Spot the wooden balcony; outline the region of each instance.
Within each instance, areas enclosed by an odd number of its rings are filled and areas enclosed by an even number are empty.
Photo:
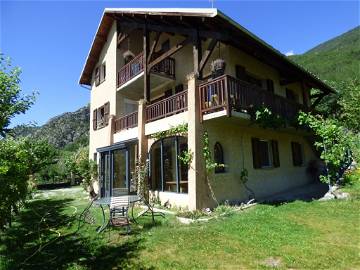
[[[117,117],[114,121],[114,132],[116,133],[122,131],[120,130],[124,130],[135,127],[138,125],[138,113],[137,111],[118,118]]]
[[[141,73],[144,69],[144,60],[143,53],[141,53],[138,55],[128,63],[123,66],[118,72],[117,77],[117,87],[120,87]],[[156,65],[150,71],[155,74],[171,78],[175,78],[175,59],[170,57],[165,59]]]
[[[187,91],[183,91],[179,93],[152,104],[146,107],[146,121],[147,123],[176,114],[187,110],[188,103],[187,96]]]
[[[258,87],[232,77],[228,75],[223,75],[209,82],[199,85],[200,97],[200,109],[201,119],[206,114],[225,110],[228,116],[232,111],[241,112],[250,114],[261,107],[268,107],[273,113],[277,114],[289,120],[293,119],[301,108],[303,108],[303,105]]]

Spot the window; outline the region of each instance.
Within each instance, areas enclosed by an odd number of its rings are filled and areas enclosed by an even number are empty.
[[[151,146],[150,153],[150,185],[152,190],[166,191],[168,192],[187,193],[188,191],[188,169],[187,165],[182,163],[178,157],[182,152],[187,150],[187,137],[175,136],[162,139],[156,142]]]
[[[98,108],[93,111],[93,130],[95,130],[99,129],[108,125],[110,108],[110,103],[108,102],[102,106]]]
[[[214,146],[214,161],[218,164],[224,164],[224,159],[223,150],[221,144],[218,142],[216,142]],[[215,169],[215,173],[221,173],[225,172],[225,168],[223,167],[216,167]]]
[[[105,81],[106,73],[106,66],[104,62],[100,67],[96,67],[95,72],[95,85],[97,86],[103,82]]]
[[[286,88],[286,98],[293,101],[298,102],[299,99],[297,95],[293,90]]]
[[[279,167],[280,165],[279,156],[278,145],[277,141],[273,140],[265,140],[256,138],[252,138],[252,146],[253,162],[253,166],[255,169],[262,168]]]
[[[184,88],[183,84],[180,84],[176,86],[175,89],[175,94],[182,92],[184,89]]]
[[[295,142],[291,142],[292,153],[293,165],[296,166],[302,166],[303,164],[303,156],[302,145],[299,143]]]
[[[236,65],[236,78],[242,80],[246,80],[246,72],[245,67],[244,67],[240,65]]]
[[[266,82],[266,89],[271,92],[274,93],[274,84],[273,80],[269,79],[267,79]]]
[[[97,87],[100,83],[100,71],[99,67],[96,67],[95,72],[95,84]]]

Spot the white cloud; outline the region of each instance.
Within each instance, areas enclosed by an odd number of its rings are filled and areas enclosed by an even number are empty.
[[[291,50],[285,53],[286,56],[291,56],[295,54],[293,50]]]

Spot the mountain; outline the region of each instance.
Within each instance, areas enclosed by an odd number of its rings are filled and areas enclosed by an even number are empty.
[[[319,77],[324,80],[345,81],[355,78],[360,78],[360,26],[359,26],[341,35],[327,41],[300,55],[294,55],[289,57],[291,59]]]
[[[61,149],[68,148],[71,150],[77,144],[86,145],[88,144],[89,130],[89,119],[90,117],[89,106],[85,106],[74,112],[67,112],[58,116],[52,118],[45,124],[41,126],[26,126],[22,125],[14,127],[12,133],[14,137],[23,137],[28,136],[37,139],[45,139],[56,147]]]

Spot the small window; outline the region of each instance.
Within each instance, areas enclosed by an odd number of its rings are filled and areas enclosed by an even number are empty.
[[[268,91],[274,93],[274,84],[273,80],[269,79],[267,79],[266,82],[266,87]]]
[[[100,83],[104,82],[106,77],[106,65],[104,62],[101,66],[100,79]]]
[[[96,164],[97,162],[97,153],[96,151],[93,155],[93,160]]]
[[[273,140],[265,140],[256,138],[252,138],[252,144],[253,164],[254,168],[262,168],[279,167],[280,165],[279,156],[278,145],[277,141]]]
[[[286,88],[286,98],[293,101],[298,102],[299,99],[297,95],[293,90]]]
[[[214,146],[214,161],[218,164],[224,164],[224,158],[223,149],[220,143],[218,142],[216,142]],[[222,166],[220,167],[216,167],[215,169],[215,173],[221,173],[225,172],[225,168]]]
[[[302,166],[303,164],[303,154],[302,145],[299,143],[295,142],[291,142],[292,153],[293,165],[296,166]]]
[[[245,67],[244,67],[240,65],[236,65],[235,70],[236,68],[236,78],[240,80],[246,80],[246,72]]]
[[[100,71],[99,67],[96,67],[95,72],[95,84],[97,87],[100,83]]]
[[[95,120],[96,118],[96,129],[98,129],[107,126],[109,121],[109,117],[110,103],[108,102],[102,106],[95,110],[94,111],[94,112],[95,115],[95,111],[96,111],[96,116],[94,115],[94,118]],[[93,123],[94,125],[95,127],[95,123]]]

